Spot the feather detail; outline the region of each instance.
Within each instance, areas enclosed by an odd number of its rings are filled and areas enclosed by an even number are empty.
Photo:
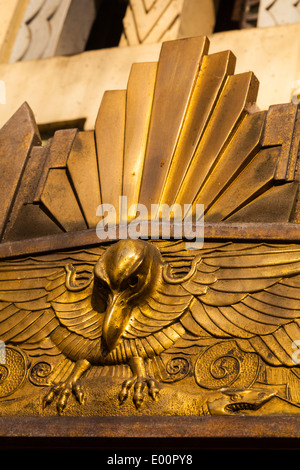
[[[211,252],[203,256],[203,264],[217,269],[213,273],[217,278],[215,282],[209,286],[206,293],[195,296],[187,314],[181,321],[188,331],[199,335],[202,329],[213,336],[225,338],[233,337],[240,341],[244,348],[256,352],[268,363],[275,365],[295,366],[292,360],[293,351],[292,347],[293,341],[300,338],[300,268],[300,250],[299,246],[245,245],[242,250],[237,250],[237,243],[230,246],[222,247],[215,253]]]
[[[190,293],[179,284],[170,284],[166,281],[162,281],[158,289],[153,291],[147,298],[147,299],[132,311],[131,317],[124,333],[125,337],[132,337],[135,335],[138,337],[144,337],[148,334],[158,332],[172,324],[185,313],[193,297]]]
[[[0,339],[13,344],[26,345],[31,344],[31,355],[40,348],[39,344],[48,338],[66,355],[86,357],[85,346],[89,353],[94,347],[94,339],[98,345],[97,352],[92,353],[94,358],[100,354],[99,342],[102,332],[103,313],[94,310],[91,303],[93,285],[77,292],[69,292],[66,287],[66,275],[65,264],[72,262],[77,265],[81,262],[80,274],[82,278],[91,274],[94,264],[100,256],[95,253],[87,253],[85,250],[71,253],[60,253],[29,258],[22,260],[3,262],[0,268]]]

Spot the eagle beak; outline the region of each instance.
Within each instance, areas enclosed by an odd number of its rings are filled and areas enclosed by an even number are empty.
[[[117,346],[122,335],[126,327],[129,318],[130,310],[127,305],[123,298],[122,294],[113,295],[108,305],[103,325],[103,336],[108,350],[111,351]]]

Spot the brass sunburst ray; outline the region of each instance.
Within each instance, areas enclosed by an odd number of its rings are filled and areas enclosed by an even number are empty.
[[[100,204],[111,204],[116,210],[116,223],[119,223],[119,196],[127,196],[127,223],[136,217],[138,204],[143,204],[147,209],[148,218],[157,217],[160,211],[151,212],[151,203],[158,207],[191,204],[195,213],[196,204],[204,204],[204,217],[207,222],[287,222],[299,218],[295,212],[298,184],[295,180],[300,133],[297,104],[272,105],[267,112],[258,110],[255,102],[258,91],[258,81],[252,72],[234,74],[236,58],[230,51],[208,54],[209,42],[204,36],[164,42],[158,62],[132,64],[126,89],[105,91],[93,130],[83,131],[69,129],[57,131],[47,144],[42,147],[33,114],[26,103],[17,111],[0,132],[2,167],[5,175],[6,155],[19,155],[21,170],[5,176],[3,187],[10,188],[10,205],[2,206],[1,220],[2,242],[95,228],[100,219],[97,209]],[[16,122],[20,122],[18,139],[14,138]],[[23,139],[30,144],[23,149]]]
[[[158,63],[133,64],[122,104],[111,101],[108,116],[112,113],[125,116],[123,131],[119,129],[117,119],[108,130],[109,121],[103,113],[103,134],[97,139],[98,118],[96,125],[96,134],[102,198],[102,202],[112,202],[118,209],[117,196],[127,196],[131,211],[128,215],[128,221],[136,216],[135,205],[139,203],[147,207],[149,219],[159,213],[150,212],[151,204],[162,205],[183,204],[204,204],[206,221],[217,222],[224,220],[251,220],[256,218],[274,203],[273,196],[282,200],[282,211],[277,216],[279,221],[288,221],[292,212],[298,185],[293,183],[293,176],[279,183],[278,173],[280,166],[292,166],[287,155],[283,156],[282,148],[289,144],[275,145],[270,111],[259,111],[256,104],[259,82],[252,72],[234,74],[236,58],[228,51],[208,55],[208,40],[200,37],[163,43]],[[102,149],[108,141],[119,146],[118,151],[111,151],[114,155],[109,164],[101,160]],[[285,114],[291,120],[296,107],[292,105]],[[114,197],[103,197],[107,191],[113,192]],[[270,210],[270,219],[274,220],[274,211]],[[110,132],[116,127],[116,134]]]

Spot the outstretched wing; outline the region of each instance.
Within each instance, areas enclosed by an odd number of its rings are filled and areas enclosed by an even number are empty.
[[[160,250],[165,262],[160,282],[146,298],[133,309],[130,320],[123,335],[124,339],[135,340],[136,346],[141,355],[149,356],[160,353],[169,348],[185,333],[185,329],[179,321],[186,314],[196,294],[200,295],[206,293],[209,286],[217,280],[214,274],[216,268],[206,267],[201,261],[201,255],[208,252],[204,250],[195,257],[195,252],[190,253],[185,250],[182,242],[162,242],[156,241],[154,242]]]
[[[93,266],[101,254],[102,249],[96,249],[91,251],[83,251],[52,254],[19,260],[2,262],[0,266],[0,339],[7,343],[23,345],[29,343],[38,345],[47,338],[55,336],[55,343],[62,352],[67,352],[70,347],[70,342],[77,338],[77,347],[82,346],[79,341],[92,340],[101,336],[102,330],[102,314],[92,306],[93,274]],[[77,273],[86,279],[90,276],[90,282],[86,282],[87,286],[75,292],[68,289],[66,283],[67,276],[66,265],[72,263]]]
[[[293,342],[300,339],[300,246],[260,245],[243,245],[231,244],[215,252],[204,254],[200,262],[203,267],[212,272],[216,279],[208,288],[206,294],[194,289],[194,298],[190,304],[188,314],[181,318],[181,322],[185,329],[194,334],[200,334],[201,330],[217,337],[228,338],[236,338],[240,347],[246,351],[257,352],[269,363],[276,365],[294,366],[293,355]],[[197,284],[199,277],[199,271],[198,270],[190,281]],[[192,291],[187,283],[183,283],[182,287],[188,291]]]
[[[28,267],[22,269],[20,266],[11,266],[0,269],[0,332],[0,339],[6,343],[21,344],[27,342],[37,342],[47,337],[58,324],[57,320],[50,304],[47,299],[49,293],[47,287],[54,277],[58,276],[58,279],[63,276],[63,269],[51,268],[37,268],[33,270]]]

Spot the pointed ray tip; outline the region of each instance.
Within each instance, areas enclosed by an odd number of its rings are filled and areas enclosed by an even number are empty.
[[[6,122],[0,130],[7,132],[8,129],[13,129],[15,128],[24,130],[29,129],[32,134],[36,136],[35,145],[40,143],[41,140],[40,135],[34,114],[32,110],[27,101],[24,101],[19,107],[11,116]]]

